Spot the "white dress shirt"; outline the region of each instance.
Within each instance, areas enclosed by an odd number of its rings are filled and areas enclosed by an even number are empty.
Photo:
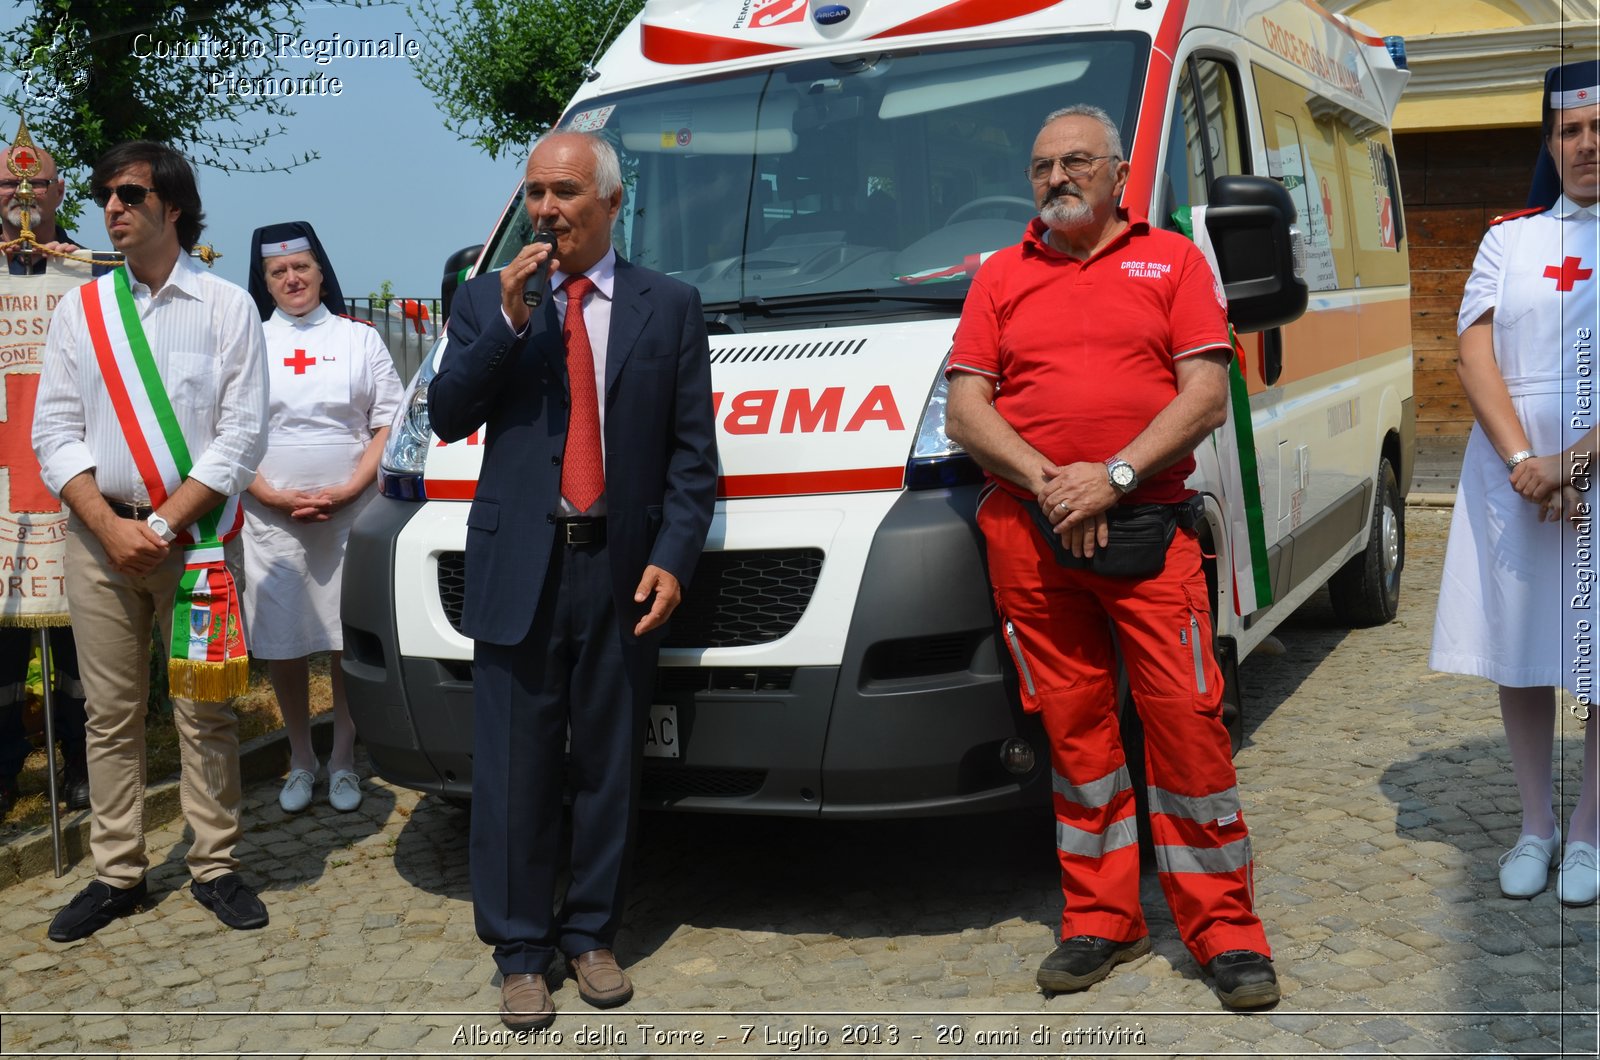
[[[250,485],[265,449],[268,388],[263,334],[256,305],[244,290],[202,269],[181,251],[165,284],[156,292],[128,274],[136,310],[193,461],[190,476],[225,497],[237,494]],[[146,494],[101,375],[83,311],[81,288],[66,294],[56,309],[48,333],[31,437],[45,484],[56,496],[78,473],[93,471],[100,491],[112,500],[130,503]]]

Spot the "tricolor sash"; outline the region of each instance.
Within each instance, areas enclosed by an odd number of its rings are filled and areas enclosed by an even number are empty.
[[[81,288],[86,321],[100,371],[131,455],[153,505],[159,507],[191,473],[193,461],[143,329],[124,266]],[[237,535],[244,520],[238,496],[232,496],[179,532],[176,540],[184,549],[185,569],[176,593],[172,620],[169,683],[172,695],[214,702],[244,693],[248,684],[248,659],[241,623],[237,588],[225,563],[223,543]]]

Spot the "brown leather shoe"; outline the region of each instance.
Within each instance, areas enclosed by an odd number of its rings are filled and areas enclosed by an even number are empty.
[[[513,1031],[532,1030],[547,1027],[553,1022],[556,1012],[544,975],[532,973],[510,973],[503,976],[500,1016],[504,1025]]]
[[[568,962],[568,969],[577,984],[580,997],[591,1006],[603,1009],[619,1006],[633,998],[632,983],[618,965],[612,952],[607,949],[595,949],[579,955]]]

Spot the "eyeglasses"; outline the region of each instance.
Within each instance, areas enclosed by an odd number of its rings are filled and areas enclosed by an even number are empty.
[[[1035,184],[1044,183],[1049,180],[1058,164],[1069,176],[1080,177],[1089,173],[1100,160],[1117,157],[1109,154],[1096,156],[1077,154],[1070,154],[1056,158],[1037,158],[1032,160],[1027,171],[1028,178]]]
[[[137,206],[143,203],[148,195],[158,189],[131,183],[118,185],[114,188],[106,186],[98,186],[92,189],[91,198],[97,206],[104,208],[108,206],[113,194],[126,206]]]
[[[44,191],[57,182],[57,178],[33,178],[28,181],[34,191]],[[15,179],[0,180],[0,192],[17,192],[22,182]]]

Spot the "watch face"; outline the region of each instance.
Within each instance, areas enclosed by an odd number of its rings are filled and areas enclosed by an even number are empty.
[[[1112,465],[1110,470],[1111,480],[1118,488],[1126,490],[1132,487],[1136,477],[1133,467],[1125,462],[1119,462]]]

